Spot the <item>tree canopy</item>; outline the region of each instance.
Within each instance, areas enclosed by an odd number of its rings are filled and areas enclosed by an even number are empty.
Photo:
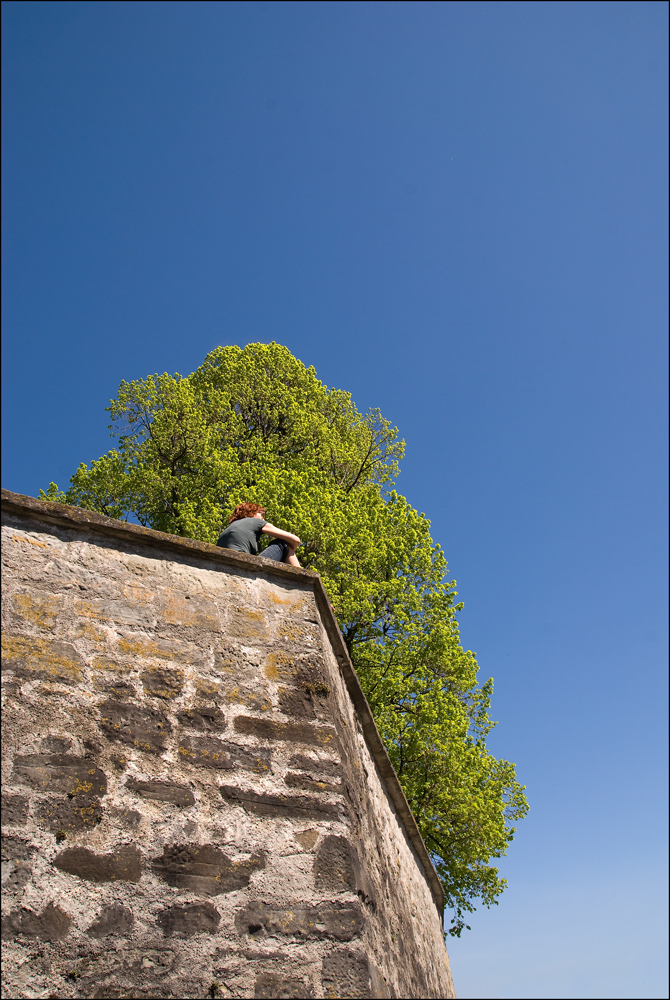
[[[214,542],[236,504],[249,500],[265,504],[272,523],[298,534],[304,543],[299,552],[303,565],[320,572],[378,727],[444,887],[447,905],[454,914],[449,931],[459,936],[478,899],[490,907],[507,884],[491,861],[505,854],[517,822],[529,808],[512,763],[494,758],[486,749],[485,738],[495,724],[489,716],[493,680],[478,684],[476,655],[462,648],[459,638],[455,582],[446,580],[447,563],[441,547],[431,540],[429,521],[396,492],[394,484],[404,447],[396,429],[376,409],[361,415],[347,392],[328,388],[283,346],[275,344],[217,347],[191,376],[155,375],[122,384],[109,409],[118,445],[101,458],[77,469],[64,493],[53,482],[43,496],[179,535]]]

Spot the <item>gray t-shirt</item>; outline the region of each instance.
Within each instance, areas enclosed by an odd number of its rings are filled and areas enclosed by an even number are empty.
[[[256,555],[258,554],[258,544],[262,530],[267,522],[262,519],[254,517],[247,517],[232,522],[221,534],[216,544],[219,546]]]

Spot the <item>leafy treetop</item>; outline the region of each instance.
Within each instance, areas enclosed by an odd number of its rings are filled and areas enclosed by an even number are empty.
[[[52,483],[43,496],[175,534],[215,542],[235,504],[251,499],[264,504],[273,523],[302,537],[301,561],[320,573],[338,617],[342,633],[381,734],[443,884],[453,917],[449,932],[459,936],[477,898],[487,906],[496,903],[506,884],[490,861],[502,856],[528,806],[512,765],[489,754],[484,741],[495,723],[489,717],[493,680],[478,685],[476,656],[459,645],[455,581],[445,582],[447,565],[443,552],[431,539],[428,520],[393,489],[405,443],[377,409],[361,415],[347,392],[328,388],[283,346],[273,343],[214,349],[192,375],[155,375],[122,384],[109,409],[118,446],[89,465],[80,464],[64,494]]]

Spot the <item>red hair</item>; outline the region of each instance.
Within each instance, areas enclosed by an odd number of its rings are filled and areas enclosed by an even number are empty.
[[[252,517],[257,513],[265,514],[265,509],[263,506],[250,502],[246,502],[236,506],[229,520],[229,524],[237,520]]]

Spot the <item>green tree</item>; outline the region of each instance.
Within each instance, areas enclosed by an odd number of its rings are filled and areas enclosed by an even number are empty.
[[[109,409],[118,446],[88,466],[81,464],[64,494],[52,483],[42,498],[65,502],[179,535],[215,542],[234,505],[247,499],[263,502],[276,525],[300,534],[302,563],[319,571],[334,606],[346,644],[386,746],[444,886],[447,904],[454,914],[449,932],[459,936],[477,899],[491,906],[506,886],[491,860],[502,856],[528,806],[511,764],[491,756],[484,741],[495,723],[489,718],[492,679],[478,685],[476,656],[459,645],[455,581],[446,582],[447,563],[440,547],[431,541],[429,521],[393,489],[405,443],[377,409],[361,415],[346,392],[328,388],[285,348],[275,343],[215,348],[191,376],[160,374],[122,384]]]

